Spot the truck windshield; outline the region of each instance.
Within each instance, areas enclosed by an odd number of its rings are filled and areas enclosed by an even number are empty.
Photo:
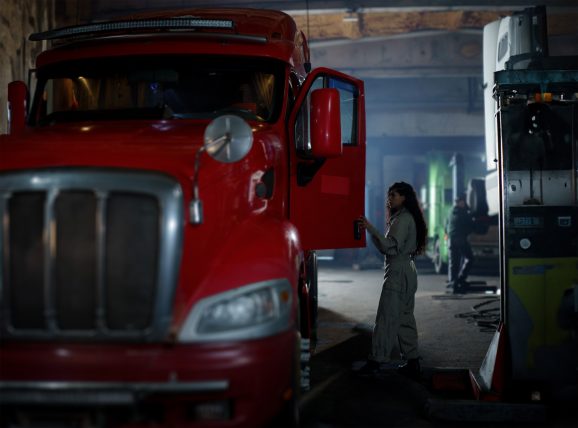
[[[238,114],[248,120],[271,122],[276,120],[281,109],[284,74],[284,66],[281,62],[270,60],[212,56],[160,55],[147,57],[101,58],[66,62],[44,68],[38,72],[38,84],[33,109],[32,124],[44,125],[53,123],[72,121],[147,119],[211,119],[221,114],[228,113]]]

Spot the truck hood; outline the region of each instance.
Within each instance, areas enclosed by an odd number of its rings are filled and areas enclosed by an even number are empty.
[[[208,121],[193,121],[163,120],[149,122],[137,121],[61,124],[28,130],[18,137],[4,136],[0,138],[0,171],[68,167],[117,168],[155,171],[168,174],[188,183],[194,172],[195,155],[203,143],[203,137]],[[254,133],[253,153],[239,163],[244,163],[248,157],[258,162],[251,162],[253,166],[269,162],[262,157],[271,154],[271,149],[278,145],[278,139],[270,124],[251,123]],[[201,169],[204,179],[218,179],[238,168],[240,164],[221,164],[203,153]]]
[[[18,137],[5,137],[0,146],[0,151],[3,155],[0,159],[0,168],[4,170],[79,166],[131,168],[169,172],[192,170],[195,153],[202,144],[204,129],[208,123],[178,123],[174,121],[161,121],[146,123],[138,122],[116,122],[61,124],[30,130]]]

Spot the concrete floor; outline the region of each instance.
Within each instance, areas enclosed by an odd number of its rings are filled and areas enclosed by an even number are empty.
[[[381,269],[358,270],[327,264],[321,264],[319,278],[319,322],[316,352],[312,359],[311,390],[302,397],[301,406],[302,426],[316,428],[351,426],[358,427],[386,426],[391,427],[526,427],[575,427],[578,419],[575,409],[551,412],[542,406],[496,407],[488,408],[471,400],[462,401],[463,394],[448,394],[431,389],[431,374],[442,369],[470,369],[477,374],[493,335],[493,323],[499,320],[499,296],[477,293],[455,296],[446,294],[445,276],[435,275],[429,263],[419,263],[419,281],[415,313],[419,334],[419,343],[425,379],[417,383],[397,374],[368,379],[357,376],[352,368],[366,358],[371,343],[370,332],[374,319],[381,288],[383,273]],[[471,276],[471,280],[485,281],[489,285],[499,285],[497,276]]]
[[[469,293],[465,295],[446,295],[446,276],[436,275],[428,264],[422,262],[418,267],[418,291],[416,295],[415,315],[419,333],[419,343],[424,365],[439,367],[461,367],[478,369],[485,354],[492,337],[493,330],[481,329],[475,323],[474,315],[478,315],[480,321],[497,321],[499,314],[499,296],[490,294],[476,293]],[[316,351],[321,352],[358,333],[360,329],[370,329],[373,324],[382,285],[383,273],[381,269],[362,270],[358,271],[342,267],[321,264],[319,279],[319,301],[320,313],[318,341]],[[495,276],[485,276],[475,275],[468,278],[473,281],[482,281],[489,285],[498,286],[499,278]],[[474,313],[474,305],[483,304],[478,312]]]

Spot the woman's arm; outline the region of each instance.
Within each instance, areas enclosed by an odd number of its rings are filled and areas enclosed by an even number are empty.
[[[398,219],[392,223],[388,235],[386,236],[380,233],[378,229],[365,217],[363,216],[358,218],[362,227],[366,229],[369,233],[373,243],[382,254],[392,255],[396,255],[399,253],[398,242],[404,242],[407,231],[402,232]]]

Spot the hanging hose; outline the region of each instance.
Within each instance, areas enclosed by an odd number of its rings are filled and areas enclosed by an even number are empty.
[[[463,313],[456,314],[454,317],[466,319],[469,323],[475,322],[482,332],[493,333],[496,331],[500,320],[500,315],[499,298],[491,298],[477,304],[472,307],[472,311]],[[498,306],[496,307],[481,309],[482,307],[495,302]]]

